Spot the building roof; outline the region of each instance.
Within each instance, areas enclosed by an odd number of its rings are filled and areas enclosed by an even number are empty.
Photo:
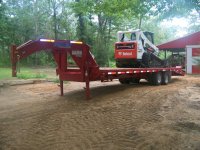
[[[161,44],[157,46],[160,50],[168,50],[177,51],[181,51],[185,49],[187,45],[200,45],[200,31],[193,33],[177,39]]]

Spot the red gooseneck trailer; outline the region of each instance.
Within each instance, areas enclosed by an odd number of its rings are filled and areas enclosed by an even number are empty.
[[[167,84],[171,81],[171,76],[183,76],[184,72],[181,66],[170,67],[162,68],[100,68],[96,62],[94,57],[90,51],[90,47],[88,45],[78,41],[60,40],[41,39],[34,41],[29,41],[19,46],[12,45],[11,50],[12,71],[12,75],[14,78],[17,74],[16,70],[17,62],[26,57],[38,51],[47,50],[52,52],[54,59],[57,64],[56,72],[59,77],[60,83],[60,91],[63,96],[63,81],[69,81],[86,82],[86,90],[85,94],[87,99],[91,98],[90,97],[90,88],[89,83],[92,81],[99,81],[103,82],[107,81],[111,81],[114,79],[119,79],[120,83],[125,84],[132,82],[139,82],[140,79],[146,79],[149,83],[153,85]],[[70,67],[68,62],[69,56],[75,61],[76,67]]]

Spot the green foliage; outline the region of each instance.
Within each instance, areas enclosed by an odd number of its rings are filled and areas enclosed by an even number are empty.
[[[9,68],[0,68],[0,80],[7,79],[11,78],[11,69]]]
[[[39,73],[34,74],[28,73],[26,73],[22,72],[24,73],[18,73],[17,78],[22,79],[27,79],[40,78],[46,78],[47,76],[47,75]]]
[[[21,72],[19,73],[18,71],[17,76],[17,78],[22,79],[26,79],[41,78],[47,78],[47,75],[43,73],[39,72],[41,71],[36,71],[30,68],[21,68]],[[6,79],[10,79],[11,77],[11,68],[0,68],[0,80]]]
[[[109,67],[114,68],[116,68],[116,62],[114,61],[110,61],[109,63]]]
[[[38,78],[47,78],[47,75],[43,73],[40,71],[34,70],[31,68],[26,68],[22,67],[22,69],[21,67],[17,74],[17,78],[21,79],[25,79]]]
[[[158,57],[163,60],[165,59],[165,51],[160,51]],[[170,57],[172,54],[170,51],[167,51],[166,54],[166,59]]]
[[[164,0],[160,0],[157,5],[159,10],[163,10],[159,12],[159,13],[161,17],[161,18],[178,17],[186,16],[191,13],[192,10],[196,10],[198,13],[200,10],[200,5],[199,0],[167,0],[169,1]]]
[[[143,25],[142,30],[145,31],[150,31],[154,33],[154,39],[155,45],[156,45],[166,42],[167,40],[171,40],[173,38],[174,40],[174,34],[175,30],[172,28],[161,26],[156,17],[151,17],[151,18],[143,23]]]
[[[198,0],[132,0],[129,1],[125,0],[72,0],[69,1],[65,0],[36,0],[32,1],[28,0],[11,0],[4,1],[0,0],[0,66],[10,66],[10,55],[9,48],[11,44],[19,45],[31,39],[46,38],[64,39],[73,40],[81,40],[90,45],[98,63],[102,66],[114,66],[112,62],[114,62],[114,43],[116,40],[116,35],[117,31],[122,30],[135,29],[139,27],[143,30],[151,31],[155,33],[155,43],[159,44],[166,41],[166,40],[174,38],[174,29],[162,27],[159,22],[163,19],[170,18],[176,16],[184,16],[191,19],[192,23],[190,29],[191,32],[198,31],[200,30],[199,16],[193,14],[190,12],[199,12],[200,8],[200,4]],[[19,63],[23,66],[27,65],[31,66],[40,65],[48,65],[55,66],[51,53],[47,52],[40,52],[32,55]]]

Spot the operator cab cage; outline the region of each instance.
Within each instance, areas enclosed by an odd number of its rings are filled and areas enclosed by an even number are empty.
[[[154,44],[154,33],[147,31],[146,31],[142,33],[144,33],[144,34],[151,43]]]
[[[139,34],[137,33],[142,32],[140,29],[136,29],[138,30],[123,31],[118,31],[117,34],[118,42],[133,41],[137,41],[141,40],[141,38]],[[154,33],[147,31],[146,31],[142,33],[144,33],[144,34],[150,42],[154,44]]]

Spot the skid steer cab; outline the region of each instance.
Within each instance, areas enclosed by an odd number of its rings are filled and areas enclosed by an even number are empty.
[[[139,29],[135,30],[127,31],[118,31],[117,36],[118,41],[115,44],[115,54],[116,66],[120,68],[121,67],[123,68],[140,67],[142,62],[142,58],[144,53],[158,53],[159,50],[158,49],[154,44],[154,42],[153,33],[149,32],[143,32]]]

